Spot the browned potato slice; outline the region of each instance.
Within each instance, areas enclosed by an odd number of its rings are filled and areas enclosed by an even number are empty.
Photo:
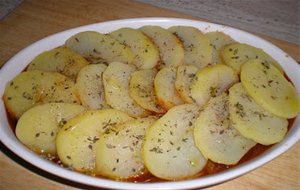
[[[7,83],[4,94],[4,101],[8,111],[13,117],[18,118],[26,111],[30,108],[38,104],[49,103],[53,102],[70,103],[79,103],[79,99],[75,96],[75,85],[73,81],[65,76],[61,74],[54,72],[47,72],[36,70],[32,70],[30,71],[22,72],[14,78],[14,79]]]
[[[111,106],[111,107],[125,112],[131,116],[134,117],[141,117],[147,115],[148,113],[131,98],[129,94],[129,83],[131,75],[135,72],[135,69],[133,65],[128,65],[123,63],[117,62],[112,62],[103,73],[103,82],[104,86],[106,103]]]
[[[263,50],[247,44],[238,43],[235,43],[228,45],[223,48],[220,53],[220,56],[224,64],[225,64],[231,67],[238,73],[240,73],[241,67],[246,61],[253,59],[259,59],[274,65],[280,72],[283,72],[283,70],[279,64],[269,55],[263,51]]]
[[[182,100],[187,103],[194,103],[194,101],[191,97],[190,88],[192,81],[196,74],[198,70],[198,69],[196,66],[192,65],[182,65],[178,67],[176,76],[175,87]]]
[[[152,39],[157,46],[158,47],[161,59],[161,63],[160,63],[159,67],[162,68],[166,66],[172,66],[176,67],[182,64],[183,63],[184,53],[183,45],[177,37],[167,30],[159,26],[144,26],[140,28],[140,30]]]
[[[122,44],[127,45],[132,50],[134,57],[134,63],[138,69],[149,69],[153,68],[160,62],[159,53],[158,49],[149,38],[140,31],[136,29],[128,28],[122,28],[117,30],[110,33],[109,35],[116,39],[118,41]]]
[[[138,104],[143,108],[152,112],[159,113],[163,113],[166,111],[157,103],[157,99],[155,95],[154,88],[154,79],[156,75],[157,71],[152,69],[147,69],[143,70],[135,71],[131,76],[129,87],[129,91],[130,95],[133,99]]]
[[[29,65],[28,66],[27,70],[34,70],[49,71],[58,72],[74,80],[75,80],[80,69],[89,64],[89,62],[87,61],[80,55],[66,47],[59,47],[42,53],[33,59]]]
[[[183,44],[184,50],[184,61],[183,59],[184,64],[191,64],[196,66],[200,69],[206,67],[207,65],[212,63],[212,46],[210,46],[210,41],[207,36],[204,35],[201,31],[196,28],[188,26],[174,26],[168,29],[168,30],[174,34],[179,37]]]
[[[167,110],[176,105],[182,104],[183,102],[179,96],[175,88],[176,72],[176,68],[172,67],[165,67],[158,72],[154,80],[154,87],[158,102],[163,108],[167,109]]]
[[[85,32],[81,32],[69,38],[65,43],[65,45],[74,51],[86,58],[89,62],[94,63],[103,63],[107,64],[114,61],[117,61],[129,64],[133,62],[133,55],[130,49],[126,45],[121,44],[110,36],[93,31],[87,31]]]
[[[104,71],[106,70],[107,66],[103,64],[91,64],[81,69],[78,75],[76,82],[76,86],[78,94],[83,105],[91,109],[99,109],[106,108],[109,106],[106,104],[105,97],[103,83],[102,76]]]
[[[228,95],[224,93],[217,97],[211,99],[205,108],[197,119],[194,124],[194,135],[195,143],[204,156],[214,162],[228,165],[232,165],[237,163],[256,143],[253,141],[244,137],[232,126],[232,122],[229,118],[229,112],[228,108],[229,104],[228,99]]]
[[[231,37],[222,32],[221,32],[215,31],[217,32],[209,32],[205,34],[208,37],[213,48],[212,51],[212,63],[216,63],[218,64],[223,62],[221,61],[219,53],[220,53],[220,49],[224,47],[224,46],[235,42]]]

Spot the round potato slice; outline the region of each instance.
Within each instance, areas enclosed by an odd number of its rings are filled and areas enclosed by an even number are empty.
[[[133,177],[140,175],[144,172],[145,168],[142,158],[141,149],[143,141],[145,134],[145,130],[151,126],[155,122],[157,118],[153,117],[148,117],[129,121],[123,124],[117,126],[113,128],[102,136],[96,144],[96,172],[101,175],[107,177],[115,179],[119,179]]]
[[[57,153],[62,163],[76,170],[84,172],[95,172],[95,165],[96,161],[95,158],[96,154],[95,147],[95,143],[99,140],[101,135],[109,130],[113,126],[123,123],[131,119],[133,119],[123,112],[117,110],[109,109],[104,110],[89,111],[70,120],[64,125],[57,135],[56,139],[56,143]]]
[[[199,114],[199,108],[193,104],[184,104],[172,108],[162,117],[158,120],[147,130],[144,143],[142,149],[142,154],[145,165],[150,172],[157,177],[169,180],[177,180],[193,176],[200,172],[205,165],[207,161],[194,144],[193,133],[193,123],[195,119]]]
[[[126,45],[121,44],[110,36],[93,31],[84,31],[86,32],[81,32],[69,38],[65,43],[65,45],[74,51],[78,53],[88,60],[89,62],[94,63],[102,63],[107,64],[116,61],[131,64],[133,61],[133,55],[130,49]]]
[[[244,137],[233,127],[229,118],[229,113],[228,106],[229,102],[227,94],[223,93],[223,94],[217,97],[211,99],[208,104],[197,119],[194,124],[194,135],[195,143],[204,156],[214,162],[229,165],[233,165],[237,163],[256,143],[253,141]]]
[[[120,110],[125,112],[131,116],[136,117],[141,117],[147,115],[147,112],[132,99],[129,94],[129,83],[131,75],[131,74],[135,72],[135,69],[133,65],[128,65],[123,63],[117,62],[112,62],[107,68],[104,72],[103,75],[103,81],[105,92],[105,97],[107,104],[111,106],[112,108]]]
[[[81,101],[83,105],[90,109],[99,109],[106,108],[109,106],[106,104],[105,97],[103,83],[102,76],[104,71],[106,70],[107,66],[103,64],[93,64],[91,65],[85,66],[85,67],[81,69],[78,75],[76,82],[76,88]]]
[[[158,103],[155,95],[154,88],[154,79],[156,75],[157,71],[152,69],[146,69],[144,70],[140,70],[133,73],[132,73],[129,85],[129,93],[133,100],[143,108],[152,112],[159,113],[164,113],[165,111]]]
[[[65,76],[61,74],[54,72],[47,72],[36,70],[32,70],[30,71],[22,72],[14,78],[14,79],[7,83],[4,94],[4,101],[8,111],[10,115],[18,119],[22,114],[30,108],[38,104],[51,103],[51,102],[70,103],[79,103],[79,99],[75,96],[75,85],[73,81]]]
[[[246,92],[243,87],[241,83],[237,83],[229,89],[229,105],[230,119],[231,117],[233,127],[238,130],[241,134],[247,138],[251,139],[256,142],[264,145],[268,145],[276,143],[281,141],[284,137],[287,131],[288,121],[285,119],[276,116],[268,112],[257,104]]]
[[[176,105],[182,104],[183,102],[180,97],[175,88],[176,72],[177,69],[173,67],[165,67],[158,72],[154,80],[154,87],[156,95],[158,102],[161,106],[167,110],[171,108]]]
[[[58,72],[74,80],[74,82],[76,78],[79,71],[85,66],[89,64],[89,62],[82,57],[82,56],[66,47],[60,47],[44,52],[39,55],[33,59],[29,65],[28,64],[27,70],[34,70],[49,71]]]
[[[224,64],[228,65],[229,66],[234,69],[237,73],[240,73],[241,67],[245,62],[251,59],[259,59],[274,65],[282,74],[283,70],[279,64],[269,55],[263,51],[263,50],[247,44],[235,43],[232,44],[228,45],[223,48],[220,53],[220,56]]]
[[[224,46],[235,42],[231,37],[222,32],[215,31],[217,32],[209,32],[204,35],[208,37],[213,48],[212,49],[212,63],[214,63],[218,64],[222,63],[222,60],[220,58],[220,54],[219,56],[220,51]]]
[[[191,96],[199,106],[203,106],[208,102],[210,98],[215,97],[221,94],[231,87],[231,86],[239,80],[237,74],[229,67],[225,65],[221,64],[217,64],[205,68],[197,72],[196,76],[194,77],[190,87]]]
[[[194,65],[201,69],[212,63],[212,46],[210,45],[210,41],[207,36],[204,35],[201,31],[196,28],[189,26],[174,26],[168,29],[168,30],[174,34],[180,39],[183,44],[184,50],[184,61],[183,59],[184,64],[189,64]]]
[[[189,103],[194,103],[194,101],[191,97],[190,86],[192,82],[192,81],[196,74],[198,70],[198,69],[196,66],[192,65],[182,65],[177,68],[176,80],[175,83],[175,87],[179,95],[184,102]]]
[[[60,103],[50,103],[48,104],[38,105],[30,109],[23,114],[18,121],[16,128],[16,135],[19,140],[25,145],[32,150],[38,153],[45,154],[50,154],[54,156],[56,155],[56,149],[55,142],[56,136],[61,127],[69,120],[74,117],[84,112],[85,108],[82,106],[74,104]]]
[[[126,45],[132,50],[134,57],[134,62],[133,62],[138,69],[149,69],[153,68],[160,62],[159,51],[158,49],[149,38],[140,31],[136,29],[128,28],[121,28],[115,31],[114,31],[109,34],[111,36],[121,43]]]
[[[277,68],[268,62],[265,62],[261,60],[250,60],[242,66],[241,75],[241,81],[245,89],[250,96],[261,106],[266,110],[280,117],[287,118],[291,118],[295,117],[299,114],[300,110],[300,99],[298,94],[296,90],[292,84],[279,72]]]
[[[183,45],[179,39],[169,31],[159,26],[144,26],[139,29],[140,30],[152,39],[157,46],[158,47],[161,59],[161,63],[160,63],[159,67],[162,68],[166,66],[172,66],[176,67],[182,64],[183,63],[184,53]]]

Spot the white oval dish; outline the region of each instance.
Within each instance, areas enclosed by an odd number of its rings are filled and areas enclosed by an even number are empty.
[[[71,36],[82,31],[97,31],[103,33],[107,33],[122,27],[138,28],[145,25],[158,25],[166,28],[171,26],[178,25],[194,26],[204,32],[215,31],[221,31],[229,35],[236,41],[249,44],[262,49],[273,57],[277,61],[281,64],[286,73],[294,84],[298,92],[300,92],[300,65],[294,60],[279,48],[264,40],[249,33],[240,30],[225,26],[210,23],[184,19],[164,18],[139,18],[135,19],[129,19],[112,21],[88,25],[72,29],[52,35],[36,42],[22,50],[9,60],[0,70],[0,96],[3,96],[6,83],[22,71],[33,58],[42,52],[61,45]],[[93,177],[75,172],[65,169],[42,158],[28,149],[18,141],[8,122],[4,105],[2,98],[0,99],[0,138],[3,144],[16,154],[28,162],[52,174],[80,183],[93,186],[105,188],[120,189],[187,189],[205,187],[220,183],[237,177],[263,165],[286,151],[300,139],[300,120],[299,116],[295,119],[293,126],[283,141],[275,145],[261,155],[236,167],[220,173],[195,179],[173,182],[137,183],[121,182],[105,179]]]

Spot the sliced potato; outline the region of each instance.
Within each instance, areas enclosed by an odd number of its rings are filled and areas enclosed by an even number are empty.
[[[219,55],[220,51],[220,49],[226,45],[230,44],[235,42],[230,36],[225,34],[225,33],[217,31],[213,32],[209,32],[205,34],[208,37],[213,48],[212,51],[212,63],[216,63],[218,64],[222,63],[222,62]]]
[[[299,114],[300,110],[300,99],[298,93],[292,84],[279,72],[277,68],[268,62],[257,60],[250,60],[242,66],[241,75],[241,81],[248,94],[261,106],[268,111],[280,117],[287,118],[291,118],[295,117]]]
[[[198,70],[198,69],[196,66],[192,65],[182,65],[177,68],[176,80],[175,83],[175,87],[179,95],[184,102],[189,103],[194,103],[194,101],[191,97],[190,88],[192,81],[196,74]]]
[[[220,53],[220,56],[224,64],[225,64],[231,67],[238,73],[240,73],[241,67],[245,62],[251,59],[259,59],[274,65],[279,71],[283,73],[283,70],[279,64],[269,55],[263,51],[263,50],[247,44],[238,43],[235,43],[228,45],[223,48]]]
[[[196,28],[188,26],[174,26],[168,29],[168,30],[174,34],[179,37],[183,44],[184,50],[184,64],[191,64],[196,66],[200,69],[201,69],[212,63],[212,46],[210,46],[210,41],[207,36],[204,35],[201,31]]]
[[[157,71],[152,69],[147,69],[143,70],[139,70],[132,73],[129,85],[129,91],[130,95],[133,99],[139,105],[143,108],[152,112],[159,113],[163,113],[166,111],[157,103],[157,99],[155,95],[154,88],[154,79],[156,75]]]
[[[158,47],[161,59],[161,63],[160,63],[159,67],[162,68],[166,66],[172,66],[176,67],[182,64],[183,62],[184,55],[184,51],[183,46],[179,39],[169,31],[159,26],[144,26],[139,29],[153,40],[152,41],[158,46],[156,47]]]
[[[268,112],[257,104],[246,92],[243,87],[241,83],[237,83],[229,89],[229,107],[230,117],[232,121],[233,127],[239,131],[243,136],[256,142],[264,145],[268,145],[276,143],[281,141],[284,137],[287,131],[288,124],[287,120],[276,116]]]
[[[69,38],[65,43],[65,45],[74,51],[86,58],[89,62],[94,63],[102,63],[107,64],[116,61],[131,64],[133,61],[133,55],[130,49],[126,45],[121,44],[110,36],[93,31],[84,31],[86,32],[81,32]]]
[[[227,94],[223,93],[223,94],[217,97],[211,99],[208,104],[197,119],[194,124],[194,135],[195,143],[204,156],[214,162],[228,165],[232,165],[237,163],[256,143],[253,141],[244,137],[233,127],[229,118],[229,113],[228,106],[229,102]]]
[[[50,103],[50,102],[73,103],[79,103],[79,101],[75,94],[75,86],[72,80],[68,78],[61,74],[54,72],[47,72],[36,70],[32,70],[30,71],[22,72],[14,78],[14,79],[7,83],[4,94],[4,101],[8,111],[12,117],[18,118],[26,111],[37,104]]]
[[[134,63],[138,69],[149,69],[153,68],[160,62],[159,53],[158,49],[149,38],[140,31],[136,29],[128,28],[121,28],[117,30],[110,33],[109,35],[116,39],[118,41],[122,44],[127,45],[132,50],[134,57]]]
[[[133,119],[123,112],[117,110],[109,109],[104,110],[89,111],[70,120],[64,125],[57,135],[56,140],[56,144],[57,152],[58,156],[63,163],[73,169],[84,172],[95,172],[95,164],[96,162],[95,157],[96,153],[95,148],[95,143],[99,140],[101,135],[107,131],[113,126],[123,123],[131,119]]]
[[[158,102],[163,108],[167,109],[167,110],[176,105],[182,104],[183,102],[179,96],[175,88],[176,72],[176,68],[172,67],[165,67],[158,72],[154,80],[154,87]]]
[[[32,108],[25,112],[20,118],[16,126],[16,135],[19,140],[25,145],[32,150],[38,153],[56,155],[56,149],[55,142],[56,136],[61,127],[69,120],[74,117],[84,112],[85,108],[82,106],[74,104],[60,103],[48,103],[50,104],[39,105]]]
[[[120,179],[124,178],[133,177],[140,175],[145,171],[145,167],[142,158],[141,149],[145,134],[145,130],[149,127],[155,122],[157,118],[153,117],[144,118],[135,120],[131,120],[123,124],[117,126],[113,128],[105,134],[97,141],[96,146],[96,172],[101,175],[107,177],[115,179]]]
[[[193,104],[184,104],[172,108],[162,117],[158,120],[147,130],[142,150],[142,154],[144,162],[148,170],[155,176],[163,179],[172,180],[182,179],[196,175],[205,165],[207,161],[194,144],[193,133],[193,123],[195,119],[199,114],[199,108]]]
[[[132,73],[134,73],[135,69],[132,65],[128,65],[123,63],[117,62],[112,62],[107,68],[104,72],[103,75],[103,81],[105,92],[105,97],[107,104],[114,108],[125,112],[131,116],[136,117],[141,117],[147,115],[147,112],[141,107],[130,97],[129,92],[129,84],[130,78]]]
[[[78,75],[76,82],[76,88],[81,101],[83,105],[91,109],[99,109],[106,108],[109,106],[106,104],[105,97],[103,83],[102,76],[104,71],[106,70],[107,66],[103,64],[93,64],[91,65],[85,66],[85,67],[81,69]]]
[[[239,80],[237,74],[229,67],[225,65],[221,64],[217,64],[205,68],[202,70],[198,71],[192,82],[190,87],[191,95],[192,97],[199,106],[203,106],[208,102],[211,97],[215,97],[221,94],[231,87],[231,86]]]
[[[53,49],[42,53],[33,59],[29,65],[28,64],[27,70],[34,70],[49,71],[58,72],[74,80],[75,80],[80,69],[89,64],[89,62],[82,57],[82,56],[66,47],[60,47]]]

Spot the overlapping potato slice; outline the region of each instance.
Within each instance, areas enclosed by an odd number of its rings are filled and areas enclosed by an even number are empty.
[[[158,72],[154,80],[154,87],[158,102],[163,108],[167,109],[167,110],[176,105],[182,104],[183,102],[179,96],[175,88],[176,72],[176,68],[172,67],[165,67]]]
[[[89,62],[82,57],[82,56],[66,47],[60,47],[53,49],[42,53],[33,59],[29,65],[28,64],[27,70],[34,70],[49,71],[58,72],[74,80],[75,80],[80,69],[89,64]]]
[[[145,134],[145,130],[151,126],[155,122],[157,118],[155,117],[149,117],[129,121],[125,123],[118,126],[112,128],[99,139],[96,144],[96,173],[101,175],[107,177],[115,179],[119,179],[137,176],[141,174],[145,171],[145,167],[142,158],[141,149]]]
[[[191,84],[190,88],[191,96],[199,106],[203,106],[208,102],[210,98],[215,97],[221,94],[231,87],[231,86],[239,80],[237,74],[229,67],[225,65],[221,64],[217,64],[205,68],[199,71],[198,71]]]
[[[76,104],[58,103],[50,103],[48,104],[38,105],[30,109],[23,114],[18,121],[16,128],[16,135],[19,140],[29,148],[37,153],[46,154],[56,155],[56,149],[55,142],[56,136],[61,127],[69,120],[77,115],[81,114],[85,111],[84,107]]]
[[[216,31],[214,32],[209,32],[205,34],[208,37],[213,48],[212,49],[212,63],[216,63],[218,64],[223,62],[221,61],[219,53],[220,53],[220,49],[226,45],[230,44],[235,42],[230,36],[225,34],[226,33]]]
[[[189,103],[194,103],[194,101],[191,97],[190,88],[192,81],[196,74],[198,70],[198,69],[196,66],[192,65],[182,65],[177,68],[175,87],[179,95],[184,102]]]
[[[161,61],[159,67],[162,68],[166,66],[172,66],[176,67],[182,64],[183,62],[184,55],[184,51],[183,46],[179,39],[169,31],[159,26],[144,26],[139,29],[153,40],[152,41],[157,45],[157,46],[159,50]]]
[[[274,65],[268,62],[261,60],[254,59],[248,61],[242,66],[241,73],[241,81],[248,94],[261,106],[268,111],[280,117],[287,118],[291,118],[295,117],[299,114],[300,110],[300,99],[298,93],[294,87],[278,70]]]
[[[246,92],[243,87],[241,83],[237,83],[229,89],[229,106],[230,118],[235,129],[237,129],[243,136],[256,142],[264,145],[268,145],[276,143],[281,141],[284,137],[287,131],[288,121],[285,119],[276,116],[268,112],[257,104]]]
[[[7,83],[4,94],[3,98],[8,111],[12,117],[18,118],[26,111],[37,104],[50,103],[50,102],[73,103],[79,103],[79,101],[75,94],[75,86],[73,81],[65,76],[61,74],[54,72],[47,72],[36,70],[32,70],[30,71],[22,72],[14,78],[14,79]]]
[[[117,110],[111,109],[103,109],[105,110],[89,111],[72,119],[67,122],[59,132],[56,138],[56,143],[57,153],[62,163],[76,170],[86,172],[95,172],[96,154],[95,147],[95,143],[99,140],[101,135],[106,132],[112,127],[130,120],[131,118],[125,113]]]
[[[78,74],[78,76],[76,82],[76,86],[78,94],[83,105],[91,109],[99,109],[106,108],[109,106],[106,104],[105,97],[103,83],[102,76],[104,71],[106,70],[107,66],[103,64],[92,64],[82,68]]]
[[[133,73],[132,73],[129,85],[129,93],[132,99],[139,105],[143,108],[152,112],[159,113],[163,113],[166,111],[158,104],[154,89],[154,79],[156,75],[157,71],[153,69],[146,69],[144,70],[140,70]]]
[[[158,120],[147,130],[142,150],[142,154],[144,162],[148,170],[155,176],[163,179],[172,180],[187,178],[197,174],[205,165],[207,160],[203,156],[194,144],[193,133],[193,123],[195,119],[199,114],[199,108],[193,104],[184,104],[172,108],[162,117]]]
[[[116,39],[118,41],[122,44],[127,45],[132,50],[134,57],[134,63],[138,69],[150,69],[155,67],[160,61],[159,53],[158,49],[149,38],[140,31],[136,29],[128,28],[121,28],[117,30],[110,33],[109,35]]]
[[[131,74],[135,72],[135,69],[133,65],[128,65],[123,63],[117,62],[111,62],[103,74],[103,84],[104,86],[106,103],[111,106],[111,107],[125,112],[131,116],[136,117],[144,116],[148,113],[141,107],[130,97],[129,92],[129,83],[131,75]]]
[[[65,43],[65,45],[74,51],[78,53],[88,60],[89,62],[94,63],[103,63],[107,64],[114,61],[117,61],[129,64],[133,62],[133,55],[131,51],[128,47],[123,44],[121,44],[110,36],[93,31],[84,31],[86,32],[81,32],[69,38]]]
[[[179,37],[183,44],[184,50],[184,61],[183,59],[184,64],[191,64],[196,66],[200,69],[205,67],[209,64],[212,63],[212,46],[210,46],[210,41],[207,36],[204,35],[201,31],[196,28],[188,26],[174,26],[168,29],[168,30],[174,34]]]
[[[217,97],[211,99],[205,108],[197,119],[194,124],[194,135],[195,143],[204,156],[214,162],[228,165],[232,165],[237,163],[256,143],[253,141],[242,136],[232,125],[232,123],[229,118],[229,112],[228,107],[229,102],[227,94],[223,93],[223,94]]]
[[[263,50],[247,44],[238,43],[234,43],[224,47],[220,52],[220,56],[222,60],[223,63],[229,66],[234,69],[237,73],[240,73],[241,67],[245,62],[251,59],[259,59],[274,65],[282,74],[283,70],[279,64],[269,55],[263,51]]]

